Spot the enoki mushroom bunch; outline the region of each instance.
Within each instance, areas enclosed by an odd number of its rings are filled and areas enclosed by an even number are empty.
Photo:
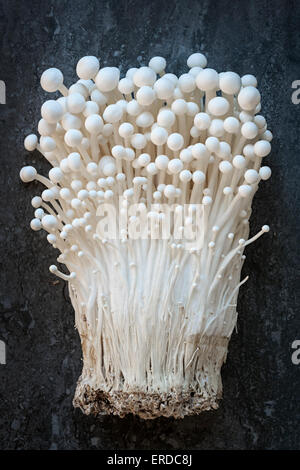
[[[24,182],[39,181],[47,188],[32,200],[35,217],[31,222],[32,230],[46,230],[48,242],[61,252],[56,261],[65,265],[70,274],[65,273],[52,264],[50,271],[68,282],[71,300],[75,310],[75,322],[81,338],[83,354],[83,368],[73,403],[87,413],[136,414],[144,418],[163,416],[181,417],[217,407],[222,393],[220,370],[226,358],[228,343],[237,319],[236,305],[242,267],[245,247],[270,228],[265,224],[254,238],[248,239],[252,200],[260,182],[269,178],[272,170],[261,162],[270,153],[272,136],[260,111],[261,107],[256,78],[252,75],[241,76],[231,71],[219,73],[207,66],[207,60],[201,53],[194,53],[187,60],[188,71],[179,77],[172,73],[165,73],[166,61],[161,57],[153,57],[147,66],[129,69],[123,79],[116,67],[100,68],[97,57],[87,56],[79,60],[76,70],[79,80],[68,88],[64,85],[62,72],[55,68],[46,69],[41,78],[42,88],[48,92],[60,91],[63,96],[45,102],[41,108],[41,119],[38,124],[39,138],[32,134],[25,138],[25,149],[32,151],[36,149],[53,165],[46,178],[30,166],[23,167],[19,175]]]

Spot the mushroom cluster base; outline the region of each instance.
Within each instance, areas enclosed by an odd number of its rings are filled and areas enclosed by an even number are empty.
[[[109,390],[106,383],[96,389],[93,378],[87,378],[85,370],[79,379],[73,403],[74,407],[79,407],[85,414],[97,416],[111,414],[122,418],[128,414],[138,415],[141,419],[154,419],[160,417],[173,417],[177,419],[199,414],[204,411],[218,409],[218,402],[222,397],[222,384],[220,370],[226,358],[228,342],[227,338],[203,338],[202,346],[199,350],[199,356],[205,360],[197,362],[198,366],[192,368],[192,371],[187,370],[181,379],[182,385],[180,385],[180,378],[170,372],[170,376],[173,380],[173,384],[169,384],[168,387],[152,388],[150,383],[143,387],[135,386],[125,388],[120,385],[119,389]],[[194,344],[197,338],[193,338]],[[193,380],[190,379],[193,374]]]
[[[221,391],[209,396],[204,396],[201,392],[193,391],[171,390],[165,393],[157,392],[150,393],[146,391],[139,390],[127,392],[121,391],[106,392],[92,389],[87,385],[83,385],[79,382],[73,403],[75,407],[79,407],[85,414],[100,415],[110,414],[117,415],[122,418],[127,414],[132,414],[137,415],[143,419],[154,419],[160,417],[173,417],[177,419],[183,418],[190,415],[196,415],[202,412],[218,408],[218,401],[221,397]]]

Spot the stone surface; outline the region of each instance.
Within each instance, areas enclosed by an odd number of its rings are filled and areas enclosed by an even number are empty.
[[[1,77],[7,88],[7,105],[0,105],[1,137],[1,227],[0,338],[7,344],[7,365],[0,365],[0,449],[299,449],[300,430],[299,377],[300,367],[291,362],[291,343],[300,336],[299,295],[299,143],[300,107],[291,103],[292,82],[300,78],[299,3],[290,1],[258,1],[246,2],[218,1],[153,2],[131,1],[38,1],[22,2],[0,0],[1,40]],[[258,191],[251,220],[252,234],[265,222],[271,225],[272,231],[249,247],[243,272],[250,275],[249,281],[241,289],[238,307],[238,334],[233,334],[226,364],[223,368],[224,398],[218,410],[178,421],[163,418],[147,422],[131,416],[121,419],[111,416],[100,418],[87,417],[72,407],[72,399],[81,367],[81,350],[65,283],[57,280],[48,270],[56,255],[41,232],[33,233],[28,226],[34,212],[29,201],[40,189],[37,184],[22,185],[17,174],[24,163],[34,161],[38,169],[45,172],[48,166],[37,153],[29,155],[23,148],[23,136],[36,129],[40,106],[48,95],[39,88],[39,78],[44,69],[54,65],[63,70],[67,86],[74,80],[77,59],[86,54],[99,56],[103,65],[120,65],[123,72],[128,66],[144,65],[153,54],[166,56],[169,71],[183,72],[188,54],[198,50],[206,54],[210,65],[218,70],[232,70],[241,74],[252,73],[257,76],[263,99],[263,112],[274,135],[272,156],[268,158],[274,174]]]

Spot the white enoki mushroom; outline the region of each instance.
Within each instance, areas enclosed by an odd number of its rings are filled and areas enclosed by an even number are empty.
[[[236,305],[240,281],[244,247],[270,229],[266,224],[254,238],[248,240],[251,203],[260,181],[271,177],[270,167],[260,165],[270,152],[272,136],[260,111],[260,95],[255,77],[247,75],[241,78],[234,72],[219,73],[206,67],[206,58],[198,52],[187,58],[188,72],[179,77],[165,72],[166,62],[162,57],[151,58],[149,66],[129,70],[121,80],[119,70],[113,67],[100,68],[97,57],[82,57],[76,69],[79,80],[68,89],[64,84],[62,72],[54,68],[45,71],[40,79],[43,89],[50,92],[60,91],[63,97],[45,102],[41,109],[42,118],[38,126],[40,138],[33,134],[26,137],[25,148],[30,151],[38,149],[52,165],[48,178],[42,176],[31,166],[23,167],[19,175],[24,183],[36,180],[47,186],[40,196],[32,198],[35,218],[30,223],[32,230],[45,229],[49,243],[60,250],[59,263],[65,264],[71,274],[65,274],[52,264],[50,271],[68,282],[83,350],[83,371],[78,383],[74,403],[86,413],[113,413],[122,416],[130,412],[145,418],[164,416],[182,417],[216,407],[222,392],[220,369],[226,358],[228,343],[237,319]]]

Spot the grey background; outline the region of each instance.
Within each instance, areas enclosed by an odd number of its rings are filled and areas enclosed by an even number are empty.
[[[0,0],[1,77],[7,85],[7,105],[0,105],[1,134],[0,177],[1,224],[0,337],[7,345],[7,365],[0,365],[0,448],[5,449],[299,449],[299,403],[300,367],[291,363],[291,343],[300,337],[299,290],[299,141],[300,107],[291,103],[292,82],[300,77],[299,2],[287,1],[143,1],[32,1]],[[31,231],[28,225],[34,213],[29,200],[42,189],[37,184],[23,185],[17,177],[22,164],[33,161],[41,172],[49,170],[38,154],[28,154],[23,147],[23,136],[36,129],[41,104],[49,96],[39,88],[39,78],[43,70],[53,65],[63,70],[67,86],[74,82],[76,61],[85,54],[101,57],[102,65],[121,65],[122,72],[131,66],[146,64],[152,55],[166,56],[169,71],[184,72],[187,57],[195,50],[207,54],[209,66],[222,70],[233,70],[241,74],[255,73],[263,98],[263,111],[274,134],[272,155],[267,159],[273,170],[272,179],[262,185],[255,199],[251,225],[253,234],[266,222],[273,230],[247,249],[244,275],[251,274],[248,283],[241,288],[238,306],[238,335],[233,334],[227,362],[223,369],[224,398],[219,410],[179,421],[164,419],[146,422],[132,416],[122,419],[116,417],[88,418],[72,408],[72,398],[81,367],[81,349],[65,284],[49,274],[48,267],[55,261],[55,252],[46,242],[44,233]]]

